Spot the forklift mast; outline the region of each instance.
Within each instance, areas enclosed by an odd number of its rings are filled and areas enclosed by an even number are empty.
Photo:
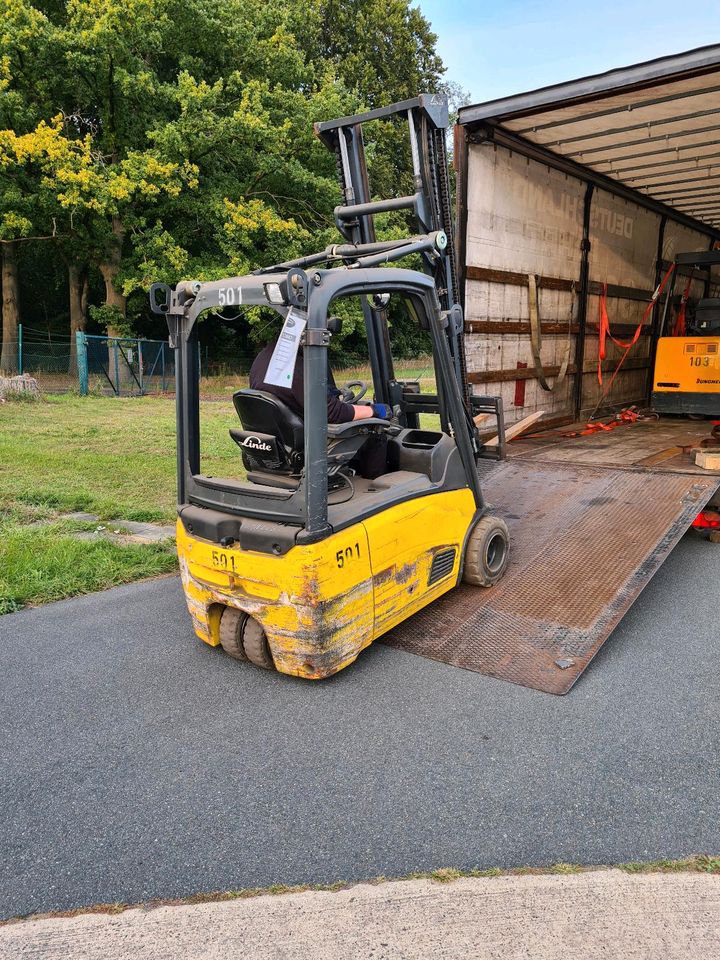
[[[447,335],[456,378],[465,404],[470,405],[464,350],[462,311],[460,305],[446,139],[449,118],[447,98],[439,94],[423,94],[417,97],[361,114],[315,124],[315,132],[325,145],[335,153],[344,204],[335,208],[335,220],[341,234],[351,244],[375,244],[376,238],[374,218],[375,214],[398,210],[412,211],[419,235],[438,234],[440,241],[433,250],[421,252],[424,271],[433,277],[442,309],[448,313]],[[408,129],[415,192],[411,195],[372,201],[364,147],[363,124],[386,119],[405,117]],[[378,400],[393,405],[401,399],[402,385],[395,380],[385,305],[364,301],[363,306],[371,366]]]

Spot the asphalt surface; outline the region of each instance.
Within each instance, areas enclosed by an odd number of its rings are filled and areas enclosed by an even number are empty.
[[[0,618],[0,808],[0,917],[101,903],[132,902],[231,888],[351,880],[452,866],[460,868],[642,860],[720,852],[720,734],[717,593],[720,547],[690,536],[682,541],[570,694],[556,698],[376,645],[340,675],[317,684],[262,672],[208,648],[193,638],[177,579],[156,580]]]

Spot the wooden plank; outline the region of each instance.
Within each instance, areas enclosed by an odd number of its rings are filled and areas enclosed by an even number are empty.
[[[640,289],[628,286],[608,283],[607,288],[607,296],[611,299],[621,299],[635,301],[649,302],[655,290]],[[602,283],[598,281],[590,281],[589,286],[589,294],[599,296],[602,292]]]
[[[509,368],[510,369],[488,370],[468,373],[468,381],[472,384],[479,384],[509,382],[524,379],[538,379],[534,368],[523,369]],[[649,369],[651,365],[648,358],[627,359],[621,368],[619,376],[626,372]],[[545,373],[548,378],[556,377],[559,373],[560,366],[545,367]],[[593,361],[585,364],[583,374],[595,373],[597,369],[597,363]],[[571,363],[568,367],[568,375],[576,373],[576,365]],[[611,374],[612,368],[604,368],[604,373]]]
[[[528,274],[469,265],[466,270],[466,277],[470,280],[486,281],[517,286],[528,286]],[[538,288],[571,291],[573,280],[540,276],[538,280]]]
[[[465,323],[465,333],[530,335],[530,322],[518,321],[482,321],[472,320]],[[541,331],[543,335],[560,334],[568,334],[568,323],[548,321],[541,324]],[[576,335],[579,331],[579,325],[571,324],[570,333]]]
[[[468,266],[466,270],[466,279],[471,280],[482,281],[524,287],[528,286],[528,274],[476,266]],[[649,301],[654,291],[625,285],[608,283],[607,288],[607,294],[609,298],[643,301]],[[566,291],[570,291],[574,284],[577,289],[577,281],[556,277],[538,276],[538,288]],[[591,281],[589,285],[589,293],[596,296],[601,294],[603,286],[602,281]]]
[[[700,450],[696,453],[695,460],[696,465],[707,470],[720,470],[720,450],[709,448]]]
[[[530,322],[518,321],[485,321],[471,320],[465,322],[465,332],[477,334],[530,335]],[[563,334],[567,336],[568,328],[567,323],[547,321],[541,323],[541,331],[543,335]],[[630,337],[634,334],[636,326],[631,324],[612,324],[612,334],[618,337]],[[593,321],[588,321],[588,328],[585,335],[597,337],[600,333]],[[652,323],[647,323],[640,333],[640,338],[650,336],[652,332]],[[574,335],[579,334],[579,324],[571,324],[570,333]]]
[[[683,453],[683,447],[679,446],[674,446],[645,457],[634,462],[636,466],[654,466],[665,461],[670,459]]]
[[[540,427],[540,431],[548,431],[560,427],[571,425],[575,423],[575,419],[572,415],[568,414],[544,419]],[[479,436],[481,442],[484,443],[489,438],[495,435],[493,430],[488,430],[484,431],[480,431]],[[517,455],[514,449],[508,452],[509,457]],[[520,444],[514,444],[513,448],[520,448]],[[545,442],[551,442],[549,438],[544,438]],[[556,442],[563,442],[562,437]]]
[[[508,442],[525,431],[544,416],[545,411],[539,410],[506,428],[505,433],[505,440]],[[499,441],[499,437],[497,435],[486,441],[485,445],[493,447],[498,445]]]

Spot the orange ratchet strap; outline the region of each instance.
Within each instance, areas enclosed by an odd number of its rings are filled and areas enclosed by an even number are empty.
[[[620,412],[611,420],[605,423],[599,421],[587,423],[585,429],[575,432],[568,432],[560,434],[564,437],[571,438],[589,435],[601,432],[608,432],[625,424],[647,419],[656,419],[653,417],[648,417],[641,414],[637,411],[636,407],[632,406]]]
[[[631,340],[626,343],[617,339],[612,335],[607,310],[607,283],[603,283],[599,304],[599,347],[597,376],[599,385],[603,386],[602,362],[607,356],[606,342],[607,336],[621,349],[625,351],[611,379],[610,387],[628,352],[637,342],[647,319],[663,291],[675,267],[674,261],[670,266],[654,292],[646,308]]]

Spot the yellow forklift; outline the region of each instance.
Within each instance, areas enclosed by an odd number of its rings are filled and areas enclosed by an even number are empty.
[[[720,249],[704,252],[677,254],[675,260],[675,268],[664,306],[656,349],[651,407],[656,413],[720,417],[720,296]],[[699,281],[703,286],[702,298],[692,297],[692,286]],[[674,293],[681,283],[685,285],[679,297]]]
[[[364,647],[462,581],[488,588],[498,581],[508,565],[508,533],[504,521],[487,513],[478,476],[478,459],[504,456],[504,434],[501,398],[471,396],[464,375],[462,311],[457,301],[445,143],[448,105],[443,97],[424,96],[379,110],[319,125],[316,132],[336,154],[345,203],[334,211],[344,242],[313,255],[239,277],[209,282],[181,282],[174,288],[153,284],[150,307],[166,316],[176,359],[178,475],[177,547],[188,608],[198,637],[212,646],[221,645],[230,656],[288,674],[314,679],[329,676],[352,662]],[[246,469],[246,479],[207,477],[200,472],[199,375],[197,321],[204,312],[229,304],[270,308],[285,318],[280,340],[303,345],[304,399],[302,419],[273,393],[241,389],[233,397],[240,424],[228,430]],[[392,408],[392,420],[370,417],[339,424],[327,424],[328,346],[339,322],[330,312],[340,298],[358,298],[364,314],[374,399]],[[410,196],[371,202],[365,165],[362,124],[398,115],[408,121],[416,192]],[[394,372],[387,307],[390,298],[399,298],[430,338],[438,393],[421,393],[417,382],[397,380]],[[404,240],[376,241],[373,215],[388,210],[409,210],[420,231]],[[351,462],[372,435],[386,438],[387,471],[371,481],[356,474]],[[498,446],[483,446],[473,419],[479,412],[497,418]],[[421,258],[423,272],[386,265],[411,255]],[[368,384],[348,384],[344,399],[358,404]],[[434,414],[436,430],[419,421],[423,414]]]

